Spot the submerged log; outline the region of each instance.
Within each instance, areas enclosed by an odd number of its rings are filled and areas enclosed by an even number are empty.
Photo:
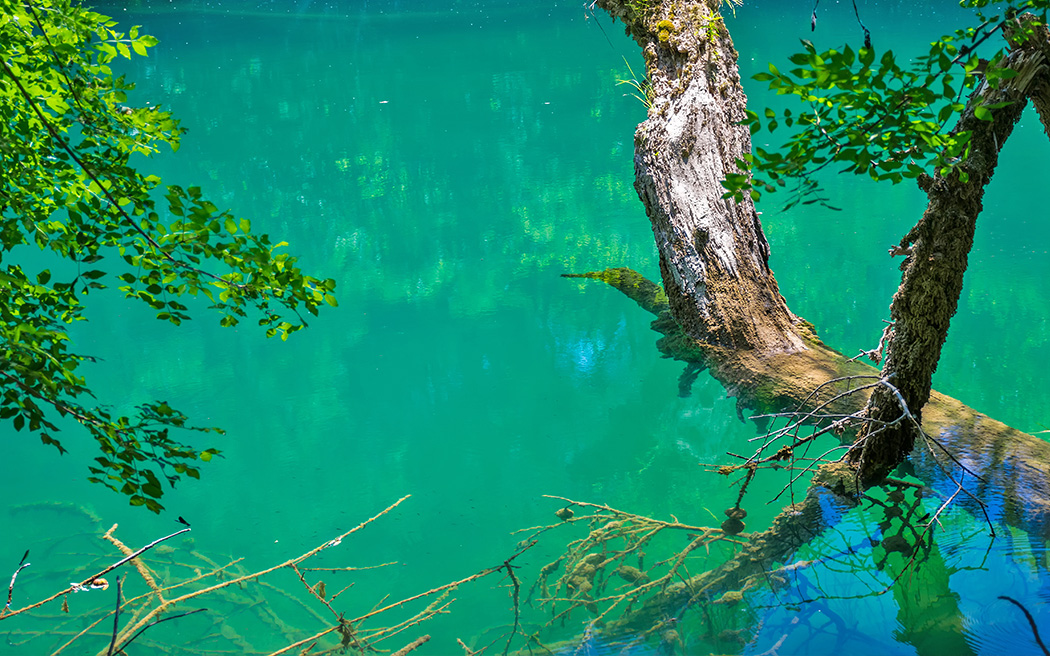
[[[732,40],[718,12],[720,1],[639,3],[622,0],[597,0],[598,5],[623,23],[642,49],[652,90],[648,119],[638,126],[635,137],[635,185],[654,229],[665,293],[636,274],[618,269],[581,275],[605,280],[631,296],[648,310],[662,315],[653,326],[664,333],[660,349],[711,372],[744,406],[762,411],[784,409],[810,398],[812,391],[833,377],[880,374],[874,368],[849,360],[821,342],[811,324],[790,313],[768,264],[769,249],[751,199],[723,199],[721,182],[751,146],[749,131],[741,125],[746,105]],[[983,186],[990,178],[1000,146],[1019,116],[1023,97],[1032,92],[1044,107],[1050,34],[1042,26],[1036,37],[1017,47],[1005,63],[1022,74],[975,93],[972,103],[1016,101],[992,110],[994,121],[978,121],[969,109],[960,128],[973,131],[968,164],[972,169],[965,217],[945,194],[946,180],[932,181],[931,207],[917,227],[908,271],[894,303],[900,320],[890,337],[889,372],[899,372],[893,384],[904,389],[908,409],[933,437],[941,436],[964,454],[995,453],[996,457],[980,459],[987,475],[1025,478],[1001,482],[1007,490],[1029,490],[1046,499],[1046,482],[1033,480],[1025,458],[1038,456],[1037,463],[1048,463],[1045,443],[988,418],[950,398],[930,393],[929,380],[956,300]],[[902,443],[898,432],[884,431],[871,446],[851,454],[853,468],[861,469],[862,485],[872,485],[912,450],[913,440]],[[853,414],[869,399],[857,393],[840,399],[835,410]],[[888,412],[902,413],[898,405],[879,401],[875,418],[889,423]],[[1006,468],[1008,473],[991,473],[994,467]]]
[[[960,494],[955,501],[983,520],[986,509],[992,522],[1017,527],[1045,541],[1050,539],[1050,443],[1007,426],[950,397],[933,391],[922,416],[922,427],[945,451],[920,443],[910,454],[909,471],[946,498],[962,483],[971,496]],[[650,326],[662,335],[656,343],[663,356],[684,362],[687,369],[706,369],[736,397],[740,409],[813,408],[829,397],[811,395],[818,384],[843,376],[879,376],[877,368],[849,359],[819,341],[814,334],[806,336],[806,352],[759,357],[753,353],[720,351],[711,359],[712,349],[689,337],[670,316],[670,308],[658,285],[631,269],[618,268],[572,275],[601,281],[613,286],[656,317]],[[742,550],[720,566],[670,587],[604,628],[608,635],[647,632],[675,609],[697,602],[709,603],[789,564],[796,551],[831,525],[840,515],[833,509],[851,506],[860,489],[855,467],[843,462],[820,466],[802,500],[784,508],[765,531],[749,534]],[[848,413],[862,411],[868,397],[863,391],[840,399],[833,411]],[[977,476],[962,472],[961,465]]]
[[[810,409],[829,399],[831,393],[812,395],[814,388],[831,379],[848,376],[879,376],[879,371],[870,365],[849,359],[812,336],[807,338],[808,350],[794,355],[782,354],[760,358],[748,352],[734,354],[722,352],[710,359],[711,349],[692,340],[670,316],[670,304],[659,301],[658,285],[631,269],[618,268],[575,275],[607,282],[656,316],[651,327],[662,335],[656,344],[660,352],[693,368],[707,369],[735,397],[739,408],[763,411],[791,408]],[[933,391],[922,416],[922,429],[982,480],[969,480],[966,488],[993,510],[992,518],[1050,540],[1050,458],[1050,443],[1010,427],[946,395]],[[909,454],[916,476],[931,483],[945,479],[944,469],[959,474],[959,467],[943,452],[934,452],[922,442]],[[864,408],[868,395],[863,391],[839,399],[831,409],[838,413],[854,413]],[[825,475],[819,482],[821,488],[856,489],[850,480],[835,484]],[[960,495],[959,502],[977,512],[975,500]]]
[[[668,1],[645,6],[620,0],[598,0],[598,5],[622,21],[643,50],[653,91],[648,118],[636,131],[636,188],[654,228],[664,289],[631,270],[616,269],[572,275],[601,280],[620,290],[657,317],[652,326],[663,335],[657,345],[664,354],[687,363],[687,374],[706,369],[738,400],[738,406],[762,412],[814,408],[836,392],[812,393],[829,380],[852,376],[883,377],[885,373],[845,357],[821,342],[812,325],[790,313],[768,265],[769,249],[751,199],[723,200],[720,181],[736,169],[736,159],[751,150],[750,135],[740,124],[745,106],[732,41],[717,15],[718,1],[685,5]],[[673,609],[745,590],[753,580],[788,564],[794,553],[835,519],[824,516],[831,496],[842,505],[877,483],[908,454],[915,474],[935,488],[966,488],[956,501],[1044,539],[1050,538],[1050,444],[1009,427],[929,388],[929,381],[956,304],[984,184],[990,179],[999,149],[1020,114],[1026,94],[1033,94],[1045,125],[1050,87],[1046,82],[1046,37],[1039,46],[1006,62],[1023,73],[1017,83],[981,93],[1015,103],[995,110],[995,122],[976,122],[971,109],[960,128],[974,131],[969,192],[954,198],[951,180],[935,180],[930,190],[930,209],[909,238],[915,244],[895,306],[897,325],[890,336],[888,371],[912,378],[906,386],[907,405],[932,441],[914,442],[915,431],[885,432],[864,451],[856,448],[850,461],[821,465],[802,501],[785,508],[766,531],[748,536],[746,547],[723,565],[670,587],[605,628],[608,633],[651,631]],[[888,423],[902,412],[886,395],[876,398],[877,410],[870,407],[867,391],[837,397],[830,413],[851,415],[865,410]]]

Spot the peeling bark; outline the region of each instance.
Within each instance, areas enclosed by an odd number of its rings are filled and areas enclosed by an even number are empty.
[[[712,32],[700,12],[717,12],[717,1],[686,6],[667,0],[639,15],[621,0],[598,0],[599,5],[622,20],[643,49],[654,91],[649,117],[636,131],[636,187],[652,223],[658,247],[666,299],[655,284],[624,268],[578,275],[608,282],[657,316],[652,327],[663,334],[657,345],[665,354],[688,363],[687,373],[707,368],[744,407],[776,410],[825,400],[808,396],[821,383],[847,375],[880,375],[873,367],[849,360],[820,341],[810,325],[789,312],[768,266],[768,249],[752,203],[722,201],[720,182],[739,156],[750,151],[750,135],[738,125],[745,105],[730,37],[720,25]],[[1050,135],[1050,35],[1043,27],[1038,39],[1014,50],[1008,63],[1021,73],[998,88],[979,88],[957,129],[973,132],[969,157],[950,177],[929,180],[929,209],[901,246],[913,245],[891,313],[896,322],[888,339],[888,357],[882,377],[891,375],[923,429],[956,459],[923,442],[916,447],[914,430],[889,432],[866,442],[859,462],[828,463],[819,469],[803,501],[784,509],[767,531],[747,536],[747,544],[726,564],[668,588],[606,628],[611,632],[651,630],[668,611],[749,586],[748,581],[774,569],[826,526],[823,508],[830,494],[843,503],[877,482],[910,454],[915,473],[926,482],[956,485],[947,472],[965,467],[980,478],[965,477],[973,497],[955,500],[974,509],[982,502],[992,510],[992,520],[1016,526],[1044,539],[1050,539],[1050,444],[993,420],[949,397],[931,391],[930,381],[957,303],[984,189],[994,170],[999,152],[1030,96]],[[869,400],[859,393],[843,398],[833,412],[854,413],[867,406],[869,417],[893,422],[902,411],[878,390]],[[978,121],[972,113],[976,103],[994,104],[1005,100],[1012,104],[993,110],[993,122]],[[959,169],[970,175],[963,183]]]
[[[857,369],[821,343],[810,325],[789,312],[768,264],[769,249],[752,201],[722,200],[721,179],[737,169],[735,161],[751,149],[750,133],[741,125],[746,105],[731,39],[718,14],[719,0],[690,3],[673,0],[651,3],[599,0],[597,4],[624,23],[643,51],[653,91],[648,119],[638,126],[635,138],[636,188],[653,226],[670,315],[681,331],[673,348],[700,349],[705,365],[735,394],[762,411],[804,395],[828,379]],[[955,130],[971,132],[970,153],[949,176],[925,179],[930,204],[925,215],[900,244],[911,252],[903,268],[902,284],[893,300],[883,376],[892,382],[917,420],[930,397],[931,381],[958,299],[985,187],[997,165],[998,154],[1031,96],[1050,134],[1050,34],[1042,25],[1031,39],[1013,49],[1004,63],[1019,74],[995,87],[986,83],[974,92]],[[912,452],[917,435],[905,421],[892,429],[864,436],[864,447],[851,455],[866,485],[874,484]],[[884,425],[900,418],[901,410],[889,389],[877,389],[865,410],[873,425]],[[993,121],[981,121],[973,114],[976,106],[1006,104],[991,110]]]
[[[736,202],[722,199],[721,180],[737,170],[736,159],[751,150],[750,132],[739,123],[745,118],[746,100],[739,79],[736,51],[718,13],[719,0],[693,3],[666,2],[641,14],[622,0],[598,0],[598,5],[623,22],[643,50],[653,94],[648,119],[635,131],[635,186],[649,215],[659,253],[662,277],[674,318],[692,338],[714,347],[767,354],[800,352],[806,347],[768,265],[769,249],[753,201]]]

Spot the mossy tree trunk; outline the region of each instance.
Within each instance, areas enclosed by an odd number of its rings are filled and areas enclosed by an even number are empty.
[[[931,482],[957,466],[945,452],[959,454],[979,482],[955,501],[971,508],[993,508],[992,521],[1009,523],[1042,538],[1050,538],[1050,443],[1015,430],[929,388],[960,291],[984,187],[990,179],[1001,147],[1021,113],[1026,95],[1032,99],[1050,135],[1049,34],[1044,30],[1010,58],[1021,73],[996,89],[980,89],[976,102],[995,103],[1008,97],[1014,103],[994,110],[992,122],[977,121],[970,110],[957,129],[974,131],[969,160],[960,169],[970,174],[967,182],[955,177],[926,180],[931,206],[901,245],[912,247],[892,310],[894,320],[884,371],[848,359],[821,343],[808,324],[790,313],[768,266],[768,248],[751,201],[735,204],[722,200],[720,180],[750,148],[749,134],[736,125],[745,107],[730,37],[716,18],[717,2],[683,5],[672,0],[655,3],[640,14],[620,0],[598,0],[599,5],[623,21],[644,52],[653,89],[652,108],[636,135],[636,187],[654,227],[666,293],[634,271],[615,269],[576,275],[598,279],[612,285],[657,316],[652,327],[664,335],[657,344],[665,355],[687,362],[687,374],[705,366],[746,407],[810,408],[827,399],[810,394],[817,386],[838,376],[891,376],[913,414],[922,411],[922,426],[945,450],[913,449],[915,433],[884,433],[882,440],[872,440],[857,462],[823,464],[802,500],[784,509],[768,530],[750,535],[738,554],[720,566],[665,589],[605,628],[609,631],[647,631],[687,604],[713,600],[726,591],[746,589],[749,582],[790,561],[796,549],[824,529],[829,494],[838,502],[858,494],[856,468],[865,467],[861,487],[875,482],[911,452],[917,476]],[[901,410],[885,396],[859,393],[841,398],[829,411],[840,414],[868,412],[870,417],[894,421]],[[956,622],[957,610],[946,602],[943,617]]]
[[[970,132],[970,154],[947,176],[921,179],[920,185],[928,195],[928,206],[922,218],[902,241],[899,249],[910,253],[902,266],[902,282],[891,303],[891,319],[882,374],[897,390],[917,420],[930,397],[932,380],[951,321],[956,311],[984,193],[997,165],[999,151],[1019,120],[1033,88],[1041,87],[1044,94],[1050,35],[1044,26],[1039,26],[1034,37],[1014,49],[1003,64],[1018,73],[1015,77],[995,88],[986,82],[973,94],[954,132]],[[862,481],[873,485],[907,457],[914,447],[916,433],[911,423],[897,421],[903,410],[891,389],[882,386],[874,391],[865,410],[869,419],[863,449],[856,452]],[[973,109],[982,106],[994,106],[1001,103],[1006,105],[992,110],[992,121],[977,119]],[[876,432],[882,425],[895,423],[890,429]]]
[[[856,367],[818,341],[810,326],[789,311],[768,264],[769,250],[752,200],[723,200],[721,181],[737,170],[736,160],[751,150],[750,132],[741,124],[747,103],[739,79],[736,50],[719,14],[719,0],[686,3],[673,0],[648,3],[600,0],[597,4],[622,22],[643,50],[651,91],[648,117],[635,132],[636,188],[652,224],[671,316],[695,347],[704,351],[705,366],[748,405],[766,410],[779,400],[795,398],[834,376],[855,374]],[[899,391],[916,420],[930,397],[932,376],[957,305],[985,185],[990,181],[1001,149],[1031,95],[1049,127],[1050,85],[1045,83],[1049,37],[1041,26],[1035,36],[1013,50],[1006,63],[1020,74],[995,88],[986,84],[974,93],[956,131],[972,132],[969,157],[948,176],[925,180],[929,209],[901,245],[910,249],[901,285],[893,300],[883,376]],[[897,422],[892,429],[874,433],[851,455],[865,485],[876,483],[913,450],[916,434],[910,422]],[[878,388],[867,404],[868,426],[885,426],[900,418],[902,409],[889,388]],[[1006,101],[1007,105],[991,109],[992,121],[977,120],[973,109]]]

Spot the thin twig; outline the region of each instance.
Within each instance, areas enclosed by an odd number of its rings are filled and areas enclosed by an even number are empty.
[[[27,548],[16,570],[13,574],[10,581],[8,595],[6,604],[2,612],[0,612],[0,617],[7,614],[10,610],[13,594],[13,589],[18,575],[22,570],[30,565],[30,563],[25,562],[29,555],[29,551]]]
[[[122,577],[118,575],[116,579],[116,603],[115,607],[112,633],[111,640],[107,652],[107,656],[112,656],[114,647],[116,643],[119,626],[119,619],[121,604]]]
[[[997,598],[1005,600],[1017,606],[1023,612],[1031,627],[1035,640],[1046,656],[1050,656],[1050,651],[1043,642],[1039,634],[1038,628],[1031,614],[1020,602],[1008,596],[1002,596],[1002,595]]]
[[[0,615],[0,620],[20,614],[48,603],[58,598],[80,590],[91,584],[96,579],[103,576],[159,544],[176,536],[192,530],[188,527],[156,540],[143,547],[126,557],[78,583],[71,584],[69,588],[65,589],[31,605]]]
[[[317,554],[326,549],[337,545],[348,536],[360,530],[389,512],[408,499],[412,495],[406,495],[380,512],[337,537],[297,557],[266,569],[222,582],[200,590],[188,593],[160,604],[132,626],[125,629],[124,634],[136,631],[149,622],[154,617],[164,612],[169,606],[173,606],[192,598],[220,589],[258,578],[277,570],[295,565]],[[332,627],[316,637],[330,633],[339,627]],[[310,640],[297,642],[295,646],[300,646]],[[275,653],[273,654],[285,653],[290,647]]]
[[[166,617],[151,622],[143,627],[124,643],[122,644],[120,653],[125,649],[144,632],[149,628],[164,622],[177,619],[209,610],[205,608],[195,609],[195,610]]]

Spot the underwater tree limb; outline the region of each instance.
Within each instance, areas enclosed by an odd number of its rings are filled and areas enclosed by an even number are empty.
[[[431,635],[423,635],[392,654],[391,656],[405,656],[416,649],[417,649],[431,639]]]
[[[106,574],[139,556],[159,544],[176,536],[192,530],[188,527],[158,539],[141,548],[115,563],[78,583],[73,583],[67,588],[44,599],[14,611],[6,609],[0,613],[0,621],[23,613],[46,604],[59,598],[89,587]]]
[[[988,497],[1025,498],[1025,504],[1005,504],[994,519],[1045,537],[1050,537],[1050,489],[1045,474],[1050,468],[1050,444],[1036,437],[1014,429],[934,390],[923,412],[920,426],[937,446],[936,452],[924,444],[909,453],[917,476],[933,480],[946,478],[943,468],[967,471],[979,483],[974,491],[983,502]],[[664,356],[684,362],[688,366],[705,368],[734,395],[740,408],[772,408],[778,412],[790,407],[800,414],[821,407],[825,413],[850,415],[862,412],[866,403],[868,389],[842,396],[826,382],[835,378],[860,377],[879,379],[880,371],[862,362],[852,361],[821,343],[803,353],[763,360],[744,353],[713,363],[708,357],[710,350],[690,339],[666,312],[640,303],[641,307],[658,314],[650,327],[661,335],[656,346]],[[960,499],[963,506],[978,510],[974,502]],[[632,287],[623,293],[633,300]],[[602,275],[588,276],[603,281]]]
[[[42,653],[65,653],[75,646],[77,653],[96,653],[100,656],[123,653],[130,643],[154,653],[170,653],[141,635],[153,626],[170,620],[206,613],[220,630],[206,632],[194,653],[212,653],[208,650],[200,651],[203,641],[217,640],[240,653],[300,653],[325,654],[344,653],[347,648],[360,652],[379,651],[378,645],[407,632],[427,620],[448,612],[455,600],[451,595],[460,585],[503,571],[515,585],[513,593],[516,623],[521,621],[517,608],[520,580],[513,571],[514,561],[536,543],[531,541],[522,542],[510,557],[473,575],[391,603],[382,602],[352,620],[332,602],[354,583],[329,596],[320,580],[311,587],[306,580],[305,571],[349,572],[376,567],[301,567],[303,562],[335,546],[405,502],[407,495],[345,532],[296,557],[265,569],[229,571],[236,560],[224,566],[197,552],[189,552],[204,565],[174,559],[135,564],[147,583],[147,592],[129,599],[118,593],[116,612],[93,609],[86,615],[57,616],[58,624],[45,631],[16,631],[28,640],[62,637],[61,644]],[[286,622],[268,597],[252,592],[273,587],[258,579],[282,569],[292,569],[315,601],[320,599],[336,617],[334,623],[281,588],[276,591],[310,612],[303,618],[323,622],[324,629],[305,639],[296,638],[302,629]],[[257,648],[227,622],[239,606],[276,631],[286,646],[274,652]],[[167,536],[133,552],[114,536],[115,525],[103,537],[123,554],[120,564],[136,561],[148,549],[173,536]],[[376,624],[375,618],[406,607],[409,603],[430,598],[425,608],[402,613],[392,623]],[[202,599],[234,606],[234,612],[219,610],[209,602],[208,608],[193,608],[191,601]],[[411,653],[430,639],[427,635],[402,644],[400,653]],[[84,642],[105,640],[99,652],[84,651]],[[104,589],[105,584],[95,575],[93,589]],[[102,622],[113,622],[113,630],[100,630]],[[127,575],[117,580],[123,594]],[[522,634],[516,625],[510,637]],[[188,570],[185,580],[175,572]],[[327,635],[336,640],[320,642]]]
[[[118,644],[122,644],[126,639],[168,608],[173,607],[188,600],[229,586],[256,579],[274,571],[300,563],[328,548],[336,546],[345,538],[359,531],[397,507],[412,495],[406,495],[376,514],[333,539],[299,556],[257,572],[227,580],[194,592],[190,592],[158,604],[155,608],[135,623],[125,628],[120,635]],[[178,533],[191,530],[187,528]]]

